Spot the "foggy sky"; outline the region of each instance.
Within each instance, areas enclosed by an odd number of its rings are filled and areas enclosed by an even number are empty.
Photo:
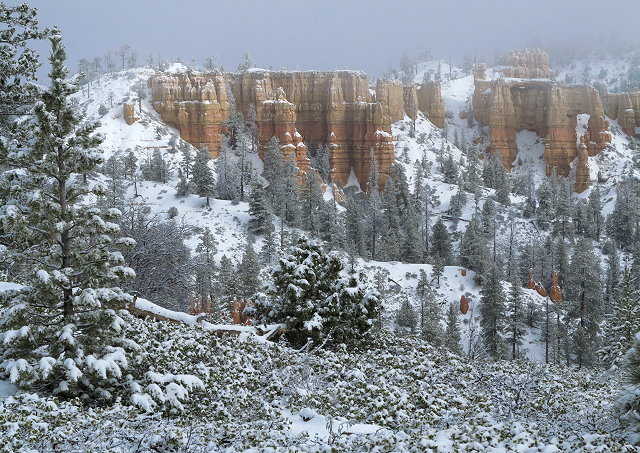
[[[38,7],[41,26],[59,26],[68,54],[69,64],[73,69],[79,59],[100,56],[126,43],[138,50],[140,64],[151,54],[167,59],[179,57],[186,63],[194,58],[201,63],[207,55],[214,54],[227,71],[235,69],[243,51],[248,51],[257,66],[278,69],[360,69],[375,77],[392,66],[397,67],[401,54],[414,55],[427,50],[437,57],[459,63],[465,53],[491,63],[499,52],[526,46],[566,45],[609,42],[640,43],[637,20],[640,15],[640,0],[481,0],[386,0],[355,1],[345,0],[181,0],[26,0],[29,5]],[[45,45],[40,54],[49,55]],[[21,1],[4,1],[12,5]]]

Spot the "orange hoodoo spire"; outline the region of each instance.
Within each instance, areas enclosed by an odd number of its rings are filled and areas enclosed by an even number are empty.
[[[559,303],[563,301],[563,297],[561,288],[559,286],[558,279],[558,275],[556,271],[552,271],[552,285],[550,291],[550,296],[551,300],[555,303]]]
[[[460,299],[460,310],[462,314],[467,314],[467,313],[469,309],[469,303],[467,297],[464,295],[462,295]]]

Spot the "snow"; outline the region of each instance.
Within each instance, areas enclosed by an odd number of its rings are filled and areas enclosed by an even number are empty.
[[[17,387],[8,381],[0,380],[0,400],[2,400],[10,396],[12,396],[16,394],[18,390]]]

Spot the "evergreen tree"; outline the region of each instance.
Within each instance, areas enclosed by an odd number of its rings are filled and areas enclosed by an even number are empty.
[[[115,208],[102,213],[94,204],[95,197],[105,195],[104,185],[87,183],[82,175],[93,172],[102,161],[102,155],[95,150],[102,140],[94,132],[98,124],[85,121],[70,99],[78,88],[66,80],[65,51],[59,36],[52,37],[50,84],[26,121],[10,149],[0,140],[2,165],[15,170],[1,174],[0,192],[3,203],[0,209],[0,222],[9,259],[22,268],[23,289],[3,293],[0,300],[5,313],[0,323],[0,334],[3,338],[2,371],[18,386],[54,392],[60,395],[112,400],[118,389],[127,387],[132,378],[128,373],[130,353],[138,346],[125,337],[122,328],[126,321],[120,311],[132,298],[117,286],[119,280],[135,274],[125,265],[122,254],[112,249],[116,245],[131,244],[127,238],[113,239],[120,231],[113,221],[121,215]],[[0,11],[7,12],[5,5],[0,5]]]
[[[238,270],[239,276],[239,292],[241,297],[246,300],[253,297],[258,291],[260,286],[259,271],[260,273],[260,265],[252,243],[248,240],[246,244],[244,253]]]
[[[492,358],[497,359],[502,358],[502,346],[503,342],[502,335],[504,331],[505,309],[504,294],[500,277],[499,269],[493,264],[488,264],[489,268],[485,273],[486,277],[481,290],[480,309],[481,320],[480,321],[481,335],[485,349]]]
[[[420,303],[420,318],[421,336],[432,345],[437,346],[441,344],[443,339],[443,332],[440,324],[441,318],[441,310],[435,293],[431,285],[428,280],[426,272],[421,269],[420,271],[418,283],[416,287],[416,294]]]
[[[196,248],[195,269],[196,295],[205,299],[209,298],[213,300],[215,296],[215,283],[216,267],[214,257],[217,252],[217,241],[209,228],[205,227],[199,239],[200,242]]]
[[[396,326],[402,330],[407,330],[412,333],[414,332],[417,325],[417,319],[416,312],[414,308],[408,298],[404,298],[400,307],[396,315]]]
[[[218,198],[225,200],[238,200],[240,196],[240,179],[241,177],[240,170],[233,161],[232,157],[233,153],[226,138],[222,140],[220,152],[215,162],[215,170],[217,176],[215,186],[215,192]]]
[[[635,336],[640,330],[640,292],[636,287],[637,276],[633,276],[629,269],[625,268],[623,275],[622,281],[616,292],[612,313],[607,316],[606,320],[604,337],[606,341],[605,347],[600,352],[601,356],[605,365],[609,367],[614,366],[618,367],[622,365],[624,356],[633,345]]]
[[[488,253],[486,249],[486,241],[483,234],[481,225],[477,216],[473,216],[466,228],[462,236],[460,244],[460,264],[478,273],[482,272],[485,260]]]
[[[147,180],[165,183],[169,181],[169,168],[159,149],[155,149],[150,157],[141,168],[142,177]]]
[[[108,189],[107,195],[103,199],[105,205],[110,208],[116,208],[123,210],[125,202],[126,188],[124,179],[125,173],[125,166],[119,155],[116,153],[109,158],[102,166],[102,172],[106,177],[106,181]]]
[[[209,168],[210,155],[207,149],[204,146],[198,149],[193,167],[193,183],[195,190],[195,192],[198,196],[206,198],[206,206],[210,207],[210,198],[214,197],[215,193],[215,180],[214,175],[210,167]]]
[[[368,179],[366,208],[365,229],[366,234],[369,239],[369,254],[372,260],[376,260],[383,219],[381,211],[382,207],[382,202],[379,191],[379,169],[376,155],[373,150],[370,153],[369,181]]]
[[[440,160],[440,168],[443,175],[443,180],[445,183],[454,184],[458,183],[459,175],[458,169],[459,165],[455,161],[452,154],[449,152],[446,157]]]
[[[295,347],[304,346],[308,340],[318,345],[324,341],[328,343],[352,343],[361,339],[372,326],[380,310],[380,297],[377,291],[366,287],[363,275],[342,276],[343,263],[335,256],[325,254],[318,244],[301,239],[297,243],[273,270],[273,285],[268,295],[258,299],[256,305],[258,319],[267,322],[285,322],[288,327],[287,337]]]
[[[301,208],[300,225],[304,230],[308,231],[313,235],[318,235],[321,227],[321,211],[324,203],[323,196],[322,186],[320,177],[317,172],[309,171],[303,175],[302,182],[302,186],[300,192],[300,200],[302,204]]]
[[[2,4],[0,6],[0,20],[2,35],[0,42],[0,102],[0,136],[7,136],[9,132],[9,124],[19,115],[26,113],[35,101],[39,91],[34,83],[36,77],[36,72],[40,65],[37,52],[28,45],[34,40],[39,40],[51,36],[52,32],[48,30],[40,30],[36,14],[36,9],[24,4],[13,6]]]
[[[452,249],[451,240],[446,226],[440,218],[433,228],[432,240],[431,253],[434,258],[439,257],[444,266],[452,264]]]
[[[520,285],[517,280],[513,280],[511,284],[511,289],[509,294],[509,298],[507,306],[508,321],[508,342],[511,352],[511,359],[514,360],[518,357],[519,349],[522,345],[522,341],[526,332],[525,329],[525,308],[523,302],[523,293]]]
[[[249,203],[249,213],[251,217],[248,222],[248,229],[251,233],[259,235],[264,235],[274,231],[273,218],[266,194],[267,188],[259,182],[256,183],[251,192]]]
[[[137,167],[138,169],[137,159],[135,155],[132,150],[128,149],[123,161],[124,167],[124,173],[130,180],[133,184],[134,188],[134,197],[138,197],[138,189],[137,184],[138,180]]]
[[[217,303],[222,308],[225,313],[230,313],[233,300],[238,294],[238,276],[236,272],[236,269],[231,260],[225,254],[220,258],[219,271],[217,277],[218,290],[217,293]]]
[[[576,361],[579,367],[594,364],[596,352],[599,344],[600,324],[603,314],[603,300],[601,284],[601,274],[599,261],[592,248],[591,239],[580,239],[576,244],[572,258],[566,288],[567,298],[571,305],[571,309],[569,313],[572,322],[570,331],[573,344],[573,351],[576,357]]]
[[[462,353],[460,345],[461,341],[460,328],[458,317],[458,308],[455,303],[451,303],[448,307],[446,315],[446,325],[444,337],[444,345],[453,352],[458,354]]]

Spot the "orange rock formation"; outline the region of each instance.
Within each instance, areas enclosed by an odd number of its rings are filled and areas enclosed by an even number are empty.
[[[213,157],[217,157],[220,147],[220,134],[224,131],[223,122],[229,117],[229,104],[223,76],[217,73],[203,74],[187,74],[167,75],[159,74],[151,77],[148,81],[148,85],[151,89],[152,97],[151,101],[154,108],[160,115],[163,121],[179,130],[182,138],[195,146],[206,145]]]
[[[611,135],[608,131],[608,122],[604,116],[604,108],[597,90],[588,86],[563,86],[547,81],[533,79],[529,80],[506,81],[502,79],[491,81],[476,79],[473,100],[474,117],[482,124],[490,127],[490,152],[499,152],[506,168],[510,168],[517,155],[516,133],[523,130],[535,131],[540,137],[546,138],[544,158],[548,175],[556,167],[558,174],[569,175],[571,162],[579,155],[579,146],[582,141],[589,156],[593,156],[600,152],[611,140]],[[581,169],[578,174],[576,189],[589,187],[588,168],[584,159],[579,164]],[[576,132],[577,118],[578,114],[589,114],[588,131],[584,137],[578,137]]]
[[[640,91],[634,91],[630,93],[608,93],[603,96],[603,101],[606,115],[612,119],[617,120],[619,124],[627,135],[634,136],[636,127],[640,127]]]
[[[127,125],[131,125],[139,119],[135,116],[135,103],[123,103],[123,115],[124,119],[127,124]]]
[[[239,75],[207,74],[182,74],[170,75],[158,74],[150,78],[148,84],[152,91],[152,104],[164,121],[180,130],[182,138],[195,145],[206,144],[214,158],[218,154],[224,121],[229,117],[229,103],[227,89],[232,91],[237,109],[247,118],[250,108],[255,109],[259,140],[262,152],[272,136],[276,136],[285,150],[295,151],[299,168],[305,172],[309,167],[305,145],[323,145],[329,147],[333,181],[339,185],[346,185],[352,168],[363,189],[367,184],[371,150],[375,153],[381,173],[381,183],[385,181],[388,170],[394,160],[394,148],[391,133],[391,123],[403,118],[405,114],[414,119],[419,108],[438,127],[444,127],[444,104],[439,84],[434,83],[405,87],[395,82],[379,81],[374,91],[369,85],[368,77],[363,73],[354,71],[319,72],[315,71],[281,71],[251,70]]]

